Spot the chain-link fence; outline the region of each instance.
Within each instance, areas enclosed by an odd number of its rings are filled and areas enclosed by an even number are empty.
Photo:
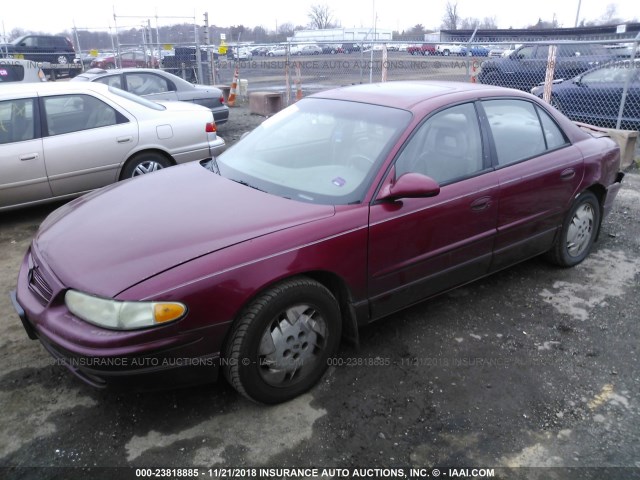
[[[503,43],[470,43],[464,44],[388,42],[382,43],[292,43],[276,45],[248,45],[231,48],[227,57],[217,57],[211,67],[215,84],[231,85],[236,68],[246,90],[239,92],[242,98],[253,91],[282,92],[285,104],[290,104],[301,96],[332,88],[356,84],[402,80],[426,80],[472,82],[522,89],[545,99],[574,120],[610,128],[640,129],[640,63],[637,43],[559,41],[555,42]],[[545,79],[553,80],[546,92],[543,86]]]
[[[515,88],[531,92],[552,104],[573,120],[609,128],[640,129],[640,66],[638,40],[611,41],[557,40],[516,43],[512,40],[500,43],[476,42],[461,43],[397,42],[375,42],[291,43],[264,45],[231,45],[225,55],[219,54],[218,47],[203,47],[195,43],[155,44],[145,38],[144,45],[119,43],[112,57],[101,57],[101,63],[83,63],[83,68],[145,67],[162,68],[195,83],[231,86],[236,70],[239,74],[239,101],[247,100],[248,94],[255,92],[277,92],[282,94],[283,104],[288,105],[305,95],[332,88],[356,84],[403,80],[427,80],[471,82]]]

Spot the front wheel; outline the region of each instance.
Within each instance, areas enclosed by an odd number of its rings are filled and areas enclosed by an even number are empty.
[[[562,267],[570,267],[581,263],[588,255],[596,238],[600,223],[600,206],[597,198],[591,191],[586,191],[576,198],[563,223],[561,232],[554,245],[548,253],[549,260]]]
[[[244,396],[259,403],[274,404],[289,400],[305,392],[318,382],[326,370],[330,357],[337,352],[341,332],[341,318],[338,303],[330,291],[320,283],[306,277],[300,277],[287,280],[264,291],[246,307],[234,324],[225,345],[223,373],[231,385]]]
[[[121,179],[132,178],[141,175],[150,173],[171,166],[171,162],[164,156],[158,153],[149,152],[140,154],[132,158],[125,166],[121,175]]]

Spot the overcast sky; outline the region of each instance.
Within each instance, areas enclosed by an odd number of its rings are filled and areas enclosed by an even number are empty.
[[[436,29],[441,25],[447,0],[418,1],[414,0],[303,0],[291,1],[241,0],[209,2],[201,0],[181,0],[177,2],[158,2],[122,0],[67,0],[63,2],[47,0],[33,0],[22,2],[4,0],[0,12],[0,33],[8,33],[15,28],[21,28],[27,31],[56,33],[76,27],[104,30],[114,26],[114,10],[117,17],[117,27],[139,27],[148,17],[155,28],[157,15],[159,26],[183,22],[192,23],[194,16],[197,23],[201,25],[204,11],[208,11],[210,24],[223,27],[242,24],[249,27],[262,26],[271,31],[285,22],[303,26],[309,23],[308,14],[311,4],[328,4],[335,19],[344,27],[371,27],[374,9],[377,15],[377,27],[403,31],[419,23],[427,28]],[[550,22],[555,15],[561,27],[574,27],[579,0],[539,0],[526,2],[515,0],[457,0],[459,16],[480,18],[495,17],[499,28],[523,28],[537,22],[538,17]],[[619,0],[611,2],[599,0],[581,0],[580,19],[593,20],[603,16],[609,3],[616,5],[617,16],[628,21],[640,19],[640,8],[637,0]]]

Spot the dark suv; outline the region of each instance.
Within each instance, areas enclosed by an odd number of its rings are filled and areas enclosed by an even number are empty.
[[[514,88],[529,91],[535,86],[544,81],[548,64],[549,44],[524,45],[506,57],[502,58],[493,58],[482,63],[481,71],[477,77],[480,83]],[[571,78],[601,64],[609,62],[614,58],[602,45],[592,44],[576,44],[558,43],[557,47],[554,74],[554,79],[564,79]]]
[[[24,35],[14,40],[7,44],[0,45],[0,55],[4,55],[16,58],[21,58],[38,62],[47,62],[51,64],[51,69],[44,67],[45,74],[52,70],[57,74],[65,73],[71,76],[77,71],[77,65],[74,64],[75,54],[75,50],[70,40],[63,36],[43,35]]]

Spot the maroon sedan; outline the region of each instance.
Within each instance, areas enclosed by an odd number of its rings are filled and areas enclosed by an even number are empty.
[[[322,377],[342,338],[357,339],[359,327],[432,296],[542,253],[561,266],[574,266],[586,258],[621,185],[619,147],[608,138],[595,138],[536,97],[513,90],[474,84],[392,82],[357,86],[319,93],[300,101],[271,118],[214,161],[187,164],[123,182],[79,198],[55,211],[43,223],[22,263],[14,302],[27,332],[80,378],[95,386],[126,383],[156,387],[215,380],[220,370],[240,393],[262,403],[282,402],[308,390]]]
[[[158,59],[142,51],[129,51],[120,54],[119,59],[117,55],[100,56],[93,60],[90,65],[91,68],[111,69],[120,68],[157,68],[159,65]]]

